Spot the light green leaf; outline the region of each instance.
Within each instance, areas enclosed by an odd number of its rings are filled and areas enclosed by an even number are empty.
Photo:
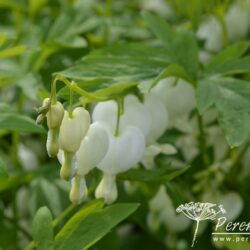
[[[127,180],[143,182],[160,182],[165,183],[166,181],[170,181],[175,178],[187,171],[189,168],[187,167],[185,167],[178,170],[170,171],[169,168],[157,168],[153,170],[137,169],[132,169],[122,174],[118,175],[118,179],[119,178],[123,180]]]
[[[27,50],[25,46],[21,45],[17,46],[1,50],[0,51],[0,59],[3,58],[12,57],[20,55],[26,52]]]
[[[225,135],[228,142],[231,147],[239,146],[241,144],[249,137],[250,133],[250,84],[249,82],[237,79],[220,77],[212,77],[204,79],[199,82],[197,91],[198,107],[201,114],[206,110],[213,105],[215,105],[218,111],[220,125]]]
[[[173,30],[167,23],[164,19],[158,16],[146,12],[143,16],[150,28],[153,32],[163,43],[167,51],[167,56],[171,59],[172,63],[175,63],[181,65],[188,72],[193,75],[194,79],[197,74],[199,62],[198,64],[198,47],[196,39],[193,33],[186,30]]]
[[[30,73],[27,74],[23,76],[18,78],[16,81],[17,86],[21,87],[23,92],[26,96],[32,100],[38,100],[38,96],[39,88],[41,88],[40,81],[39,83],[38,77],[37,75]]]
[[[33,237],[35,242],[35,244],[38,250],[53,250],[53,235],[52,220],[52,216],[48,208],[46,207],[41,207],[37,212],[34,218],[33,223],[32,229],[33,233]]]
[[[29,11],[31,15],[31,16],[35,16],[40,9],[41,11],[41,8],[47,4],[48,0],[29,0]]]
[[[0,129],[3,130],[20,132],[39,133],[43,133],[44,131],[44,129],[40,126],[36,124],[34,120],[31,119],[31,118],[24,115],[13,113],[15,112],[3,112],[5,113],[0,113]]]
[[[56,237],[56,242],[55,249],[58,250],[87,249],[93,245],[105,235],[114,227],[119,223],[126,218],[131,214],[138,208],[138,204],[115,204],[110,206],[103,209],[99,206],[98,209],[92,210],[94,209],[89,208],[91,211],[86,214],[84,210],[77,213],[70,219]],[[78,214],[82,212],[82,216]]]
[[[6,167],[2,159],[0,157],[0,178],[4,178],[8,177],[8,173],[6,169]]]

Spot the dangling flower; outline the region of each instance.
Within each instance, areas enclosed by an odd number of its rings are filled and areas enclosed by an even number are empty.
[[[140,102],[136,96],[132,95],[127,95],[124,100],[124,112],[120,118],[120,130],[124,130],[129,126],[134,126],[141,130],[145,137],[147,136],[150,130],[151,124],[151,119],[150,114],[146,107]],[[98,103],[95,107],[93,113],[93,121],[102,121],[108,124],[114,132],[116,126],[117,112],[117,105],[115,101],[108,101],[106,102]]]
[[[109,148],[107,153],[102,161],[98,164],[98,168],[104,172],[104,176],[102,180],[98,186],[95,193],[96,198],[104,198],[105,202],[109,204],[116,200],[117,196],[117,189],[115,179],[116,175],[126,171],[130,168],[136,164],[141,160],[145,147],[145,138],[142,132],[138,128],[130,126],[120,132],[118,136],[113,135],[112,131],[110,129],[106,129],[109,135]]]
[[[46,145],[47,150],[48,154],[50,157],[54,157],[57,155],[59,148],[58,135],[59,137],[59,129],[63,119],[64,114],[64,110],[63,105],[59,102],[58,101],[54,104],[51,104],[49,110],[46,115],[47,119],[47,125],[49,129],[48,134]],[[50,98],[46,98],[43,102],[47,102],[49,99]]]
[[[91,124],[89,129],[86,135],[82,141],[79,149],[76,153],[76,163],[77,165],[76,174],[72,181],[72,186],[70,194],[70,200],[74,203],[79,203],[81,199],[87,195],[87,188],[85,180],[85,175],[89,174],[89,171],[99,164],[104,157],[108,150],[109,142],[109,137],[101,122],[96,122]]]
[[[78,107],[73,110],[71,117],[67,111],[64,112],[64,117],[60,128],[59,137],[59,143],[60,147],[64,152],[64,160],[61,169],[60,174],[62,178],[68,180],[72,174],[73,159],[75,152],[79,149],[81,142],[83,138],[86,134],[89,128],[90,124],[90,116],[88,111],[81,107]]]

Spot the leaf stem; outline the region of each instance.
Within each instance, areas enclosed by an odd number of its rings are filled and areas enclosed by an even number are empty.
[[[71,82],[66,78],[60,75],[56,75],[54,82],[55,81],[60,81],[64,83],[68,88],[73,90],[75,92],[87,99],[91,101],[99,101],[97,102],[106,101],[110,99],[104,97],[98,96],[93,95],[82,89],[74,82],[73,81]]]
[[[203,120],[201,115],[199,114],[197,114],[197,117],[198,125],[200,133],[199,138],[200,136],[199,140],[200,148],[202,155],[203,162],[204,166],[209,166],[210,162],[209,156],[208,156],[206,148],[206,137],[204,129]]]

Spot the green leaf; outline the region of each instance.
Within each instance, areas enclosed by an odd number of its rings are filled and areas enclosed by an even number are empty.
[[[228,142],[231,147],[239,146],[241,144],[249,137],[250,133],[250,84],[249,82],[237,79],[221,77],[216,77],[205,78],[199,82],[197,91],[198,107],[200,113],[202,113],[213,105],[215,105],[218,111],[220,125],[225,135]]]
[[[175,178],[187,171],[190,168],[186,167],[185,168],[181,168],[181,169],[170,172],[169,169],[170,168],[157,168],[153,170],[137,169],[132,169],[122,174],[118,175],[118,178],[125,180],[137,181],[142,182],[161,182],[165,183],[166,181],[170,181]]]
[[[152,84],[151,87],[153,87],[162,79],[166,78],[170,76],[172,76],[186,80],[187,82],[194,83],[195,81],[185,70],[183,67],[176,64],[172,64],[170,65],[158,75]]]
[[[31,15],[31,16],[35,16],[40,9],[41,11],[41,8],[47,4],[48,0],[29,0],[29,11]]]
[[[131,214],[138,208],[138,204],[115,204],[110,206],[103,209],[100,207],[104,204],[100,204],[96,207],[95,203],[75,214],[66,224],[56,237],[56,242],[55,249],[58,250],[87,249],[93,245],[105,235],[114,227],[119,223],[126,218]],[[87,212],[83,211],[87,208]]]
[[[0,59],[3,58],[11,57],[20,55],[26,52],[27,50],[25,46],[21,45],[17,46],[1,50],[0,51]]]
[[[220,64],[210,69],[210,71],[207,71],[205,72],[211,74],[209,75],[216,74],[225,75],[242,73],[249,72],[250,72],[250,56],[246,56],[248,57],[238,58],[240,59],[230,60],[228,61],[223,64]]]
[[[34,218],[32,228],[34,241],[36,246],[38,250],[52,250],[53,248],[53,235],[52,220],[52,216],[48,208],[46,207],[41,207],[37,212]]]
[[[238,58],[245,53],[248,48],[250,44],[249,42],[239,42],[239,43],[231,45],[214,57],[207,67],[205,71],[205,72],[210,73],[220,72],[220,68],[221,70],[224,66],[223,64],[227,63]]]
[[[167,51],[167,56],[171,59],[172,63],[175,63],[181,65],[188,72],[193,75],[194,79],[197,74],[199,62],[198,59],[198,47],[196,39],[193,33],[186,30],[173,30],[167,23],[164,19],[158,16],[146,12],[143,16],[150,28],[153,32],[163,43]]]
[[[0,178],[7,178],[8,177],[8,173],[6,169],[6,167],[2,159],[0,157]]]
[[[0,115],[0,129],[3,130],[20,132],[39,133],[43,133],[44,131],[44,129],[36,124],[35,121],[25,115],[17,114],[14,112],[10,112],[6,111],[8,112],[1,112]]]
[[[98,91],[97,93],[101,95],[114,95],[122,92],[118,89],[125,91],[130,88],[136,86],[140,83],[140,86],[145,86],[142,88],[146,91],[150,88],[153,81],[169,64],[169,60],[163,56],[165,54],[165,50],[160,48],[154,48],[138,45],[133,45],[129,46],[125,45],[120,45],[108,49],[99,51],[83,58],[79,63],[74,66],[59,73],[60,75],[74,80],[78,82],[79,86],[87,91],[93,92]]]
[[[51,181],[41,177],[37,177],[32,181],[30,185],[32,190],[32,193],[31,193],[29,206],[31,211],[31,214],[34,214],[38,207],[45,205],[49,207],[51,211],[54,216],[58,215],[62,209],[59,191],[55,184],[56,183],[51,182]],[[50,198],[53,197],[53,199]]]

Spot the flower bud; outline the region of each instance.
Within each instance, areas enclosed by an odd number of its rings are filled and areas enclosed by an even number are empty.
[[[96,189],[95,193],[95,197],[98,199],[99,198],[104,198],[106,204],[109,204],[113,202],[117,199],[117,189],[116,185],[115,176],[107,174],[104,174],[103,178]]]
[[[79,149],[81,141],[87,132],[90,124],[90,117],[88,111],[81,107],[79,107],[73,110],[72,117],[71,118],[66,110],[64,113],[64,115],[60,129],[59,136],[59,142],[60,148],[64,150],[64,151],[71,152],[71,153],[75,152]]]
[[[82,141],[79,149],[76,154],[77,164],[78,162],[78,168],[77,172],[80,176],[84,176],[85,175],[93,168],[99,164],[106,154],[108,150],[109,143],[109,139],[108,134],[101,124],[101,122],[96,122],[92,124],[91,124],[89,129],[86,135]]]
[[[63,119],[64,114],[64,110],[63,105],[59,102],[57,100],[56,104],[51,104],[50,108],[46,116],[47,116],[47,124],[49,129],[51,129],[60,127],[61,123]]]

